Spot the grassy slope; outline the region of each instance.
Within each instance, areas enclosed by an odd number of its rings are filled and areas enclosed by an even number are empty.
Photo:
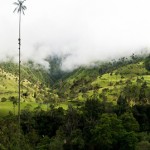
[[[22,81],[22,93],[28,93],[28,96],[26,98],[22,96],[22,102],[26,101],[25,103],[21,103],[23,107],[30,102],[33,106],[38,104],[33,102],[37,101],[41,102],[46,99],[56,102],[57,101],[58,106],[63,107],[66,109],[68,104],[76,102],[82,102],[91,96],[95,96],[101,100],[107,100],[115,103],[121,93],[125,93],[128,85],[132,88],[130,89],[133,94],[134,86],[136,90],[135,92],[138,96],[141,86],[146,80],[147,84],[147,94],[149,93],[150,87],[150,72],[147,71],[144,66],[144,59],[135,63],[126,64],[124,65],[110,68],[103,73],[100,73],[101,66],[86,68],[82,67],[79,68],[70,73],[70,76],[57,83],[57,86],[52,90],[46,87],[44,83],[45,79],[44,80],[45,75],[47,79],[47,74],[40,69],[33,69],[33,65],[22,67],[22,74],[24,75]],[[18,89],[17,68],[15,71],[15,66],[12,67],[10,62],[9,64],[0,64],[0,82],[1,80],[0,89],[0,98],[4,97],[8,99],[11,96],[18,96]],[[1,102],[1,112],[8,112],[8,110],[13,110],[12,102],[8,102],[4,103]],[[36,93],[36,98],[33,97],[34,93]],[[138,78],[138,83],[137,81]]]
[[[78,100],[83,101],[81,100],[86,100],[87,98],[88,97],[96,95],[99,99],[106,99],[115,103],[121,93],[124,92],[124,88],[127,86],[129,81],[130,81],[130,85],[132,88],[135,84],[137,87],[137,79],[141,79],[140,88],[142,83],[147,82],[147,86],[150,87],[150,73],[145,69],[143,61],[142,61],[134,63],[125,65],[116,69],[114,69],[103,74],[99,74],[98,72],[98,68],[99,67],[91,69],[93,68],[88,69],[82,68],[78,69],[74,74],[64,81],[62,87],[66,88],[65,89],[64,91],[62,90],[67,97],[68,100]]]
[[[31,68],[31,66],[26,66],[21,66],[21,109],[26,108],[24,107],[30,105],[32,106],[31,110],[32,109],[36,108],[39,104],[40,103],[45,99],[45,95],[49,92],[49,88],[46,87],[45,83],[45,79],[42,79],[46,76],[46,72],[41,69],[42,68]],[[14,98],[18,99],[18,76],[17,74],[18,68],[17,64],[11,63],[13,62],[6,62],[4,63],[0,63],[0,101],[2,98],[6,98],[6,102],[0,102],[0,116],[3,116],[9,113],[10,111],[14,113],[14,109],[13,102],[10,101],[10,97],[16,97]],[[47,106],[43,104],[41,108],[46,109]],[[16,115],[18,107],[16,105],[15,109]],[[22,95],[26,93],[27,93],[27,97]],[[34,95],[36,92],[36,97],[34,97]]]
[[[47,88],[46,83],[48,84],[48,74],[46,70],[45,70],[40,66],[36,66],[32,64],[21,65],[21,101],[32,102],[38,101],[42,101],[49,90],[49,88]],[[9,100],[9,98],[13,96],[17,98],[18,96],[18,65],[9,61],[7,62],[1,62],[0,65],[0,100],[3,98],[7,98],[5,99]],[[36,93],[36,97],[35,95]]]
[[[0,98],[4,97],[8,99],[11,96],[15,96],[16,98],[18,91],[18,78],[17,76],[5,71],[6,70],[4,70],[0,68],[0,82],[1,80],[0,89]],[[36,84],[32,84],[31,82],[24,78],[21,83],[21,94],[28,92],[29,94],[27,100],[28,101],[35,101],[35,99],[33,97],[34,92],[36,91],[36,87],[38,87],[38,81]],[[22,99],[23,101],[27,99],[26,98],[22,96]]]

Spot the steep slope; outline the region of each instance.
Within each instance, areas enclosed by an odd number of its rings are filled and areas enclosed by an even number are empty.
[[[132,106],[135,103],[139,103],[144,102],[149,103],[150,101],[150,96],[149,92],[150,88],[150,71],[146,70],[144,64],[145,58],[141,57],[135,59],[135,56],[134,59],[124,60],[126,59],[121,59],[117,62],[106,63],[92,67],[88,68],[84,67],[76,69],[72,74],[71,76],[66,79],[62,81],[63,80],[60,81],[58,91],[57,91],[59,96],[63,98],[63,100],[67,100],[77,102],[83,101],[93,96],[101,100],[108,101],[112,101],[110,102],[116,103],[119,96],[121,95],[127,98],[127,99]]]
[[[21,66],[21,100],[24,101],[44,101],[45,96],[48,92],[49,91],[48,84],[48,72],[39,65],[38,66],[33,64],[33,63],[30,62]],[[7,62],[1,62],[0,65],[0,82],[1,80],[0,89],[0,98],[12,99],[10,98],[12,97],[17,97],[18,93],[18,65],[12,62],[13,61],[9,61]]]

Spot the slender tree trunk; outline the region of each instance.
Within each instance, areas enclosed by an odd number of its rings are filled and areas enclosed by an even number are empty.
[[[19,132],[20,135],[20,102],[21,96],[20,89],[21,91],[20,87],[21,77],[20,72],[21,74],[20,69],[21,58],[20,60],[21,52],[21,50],[20,52],[21,48],[21,12],[20,10],[19,17],[19,37],[18,41],[19,47],[19,69],[18,67],[19,71],[19,73],[18,71],[19,75],[18,89],[18,118]]]
[[[15,103],[13,107],[14,109],[14,116],[16,114],[15,111]]]

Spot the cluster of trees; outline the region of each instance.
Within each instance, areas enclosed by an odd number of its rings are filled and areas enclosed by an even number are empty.
[[[100,65],[99,71],[99,75],[100,73],[101,75],[105,73],[107,73],[119,68],[120,67],[122,67],[130,64],[134,64],[141,61],[145,59],[146,56],[144,55],[136,55],[133,53],[129,58],[125,57],[123,57],[117,60],[113,59],[112,61],[106,63],[106,61],[104,64]]]
[[[27,150],[36,150],[34,149],[43,150],[97,150],[138,150],[146,150],[150,149],[150,105],[146,104],[140,105],[136,105],[133,107],[129,106],[125,97],[120,96],[117,101],[117,105],[114,105],[105,101],[101,102],[95,98],[87,100],[83,106],[78,108],[75,108],[69,105],[67,111],[62,108],[56,108],[51,104],[49,111],[43,111],[39,106],[33,111],[30,110],[30,106],[28,106],[22,111],[21,116],[21,133],[18,128],[17,119],[13,114],[10,114],[4,118],[0,120],[0,149],[5,150],[20,150],[18,149]]]

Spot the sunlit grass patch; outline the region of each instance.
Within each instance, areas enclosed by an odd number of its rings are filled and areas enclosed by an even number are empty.
[[[16,116],[17,115],[18,109],[18,104],[17,106],[16,104],[14,109],[13,102],[7,101],[5,102],[0,102],[0,117],[7,115],[10,111],[11,112],[14,114],[14,112]],[[30,109],[30,110],[34,110],[35,108],[39,106],[39,104],[34,102],[21,102],[20,107],[21,105],[21,110],[22,110],[27,106],[31,106]],[[47,108],[48,107],[44,104],[43,104],[41,105],[40,105],[43,110],[46,110]]]

